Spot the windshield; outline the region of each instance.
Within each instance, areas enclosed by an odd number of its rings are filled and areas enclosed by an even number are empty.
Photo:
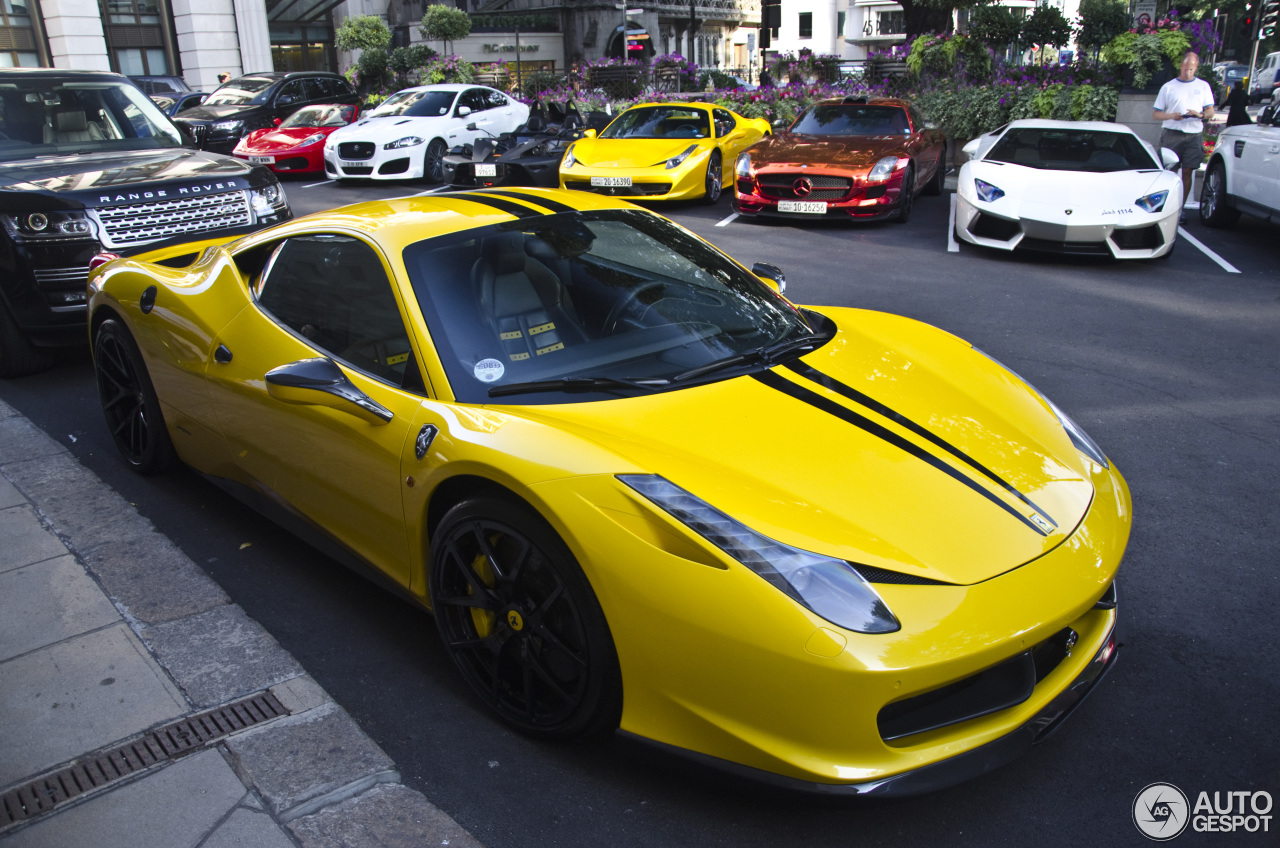
[[[1159,169],[1157,164],[1135,136],[1129,133],[1092,130],[1023,127],[1008,130],[985,157],[986,161],[1005,162],[1039,169],[1092,172],[1110,172]]]
[[[427,117],[436,117],[449,114],[452,105],[457,93],[453,91],[427,90],[410,90],[396,93],[366,115],[369,117],[398,116]]]
[[[281,124],[281,129],[297,128],[340,127],[349,123],[354,114],[354,107],[349,105],[323,105],[303,108],[294,113]]]
[[[718,360],[812,333],[803,316],[778,294],[713,247],[668,220],[642,210],[615,210],[586,213],[566,213],[510,222],[418,242],[404,250],[405,267],[456,396],[462,402],[491,403],[491,391],[516,384],[575,377],[657,384]],[[580,393],[538,392],[511,394],[500,402],[530,404],[588,399]],[[607,396],[653,389],[612,388]],[[710,379],[742,373],[740,369],[715,373]]]
[[[178,131],[153,102],[132,84],[98,80],[60,80],[50,77],[30,77],[0,81],[0,161],[12,161],[41,156],[182,147],[182,139]]]
[[[807,135],[869,136],[902,135],[911,134],[906,110],[897,106],[829,104],[815,106],[801,115],[790,129],[792,133]]]
[[[276,80],[268,77],[243,77],[227,83],[215,90],[206,101],[204,105],[214,106],[223,105],[243,105],[264,103],[266,99],[266,92]]]
[[[710,126],[709,115],[705,110],[674,106],[655,106],[629,109],[618,117],[600,134],[600,138],[635,139],[681,139],[710,137]]]

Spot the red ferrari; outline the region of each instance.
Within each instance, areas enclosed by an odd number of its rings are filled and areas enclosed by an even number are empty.
[[[734,209],[744,216],[766,215],[795,218],[830,218],[862,220],[894,219],[903,223],[909,218],[914,197],[919,193],[940,194],[946,174],[946,146],[944,132],[925,121],[914,105],[900,99],[849,97],[819,102],[799,116],[787,130],[759,142],[738,156],[735,165]]]
[[[358,113],[358,107],[348,104],[320,104],[299,109],[278,126],[255,130],[242,138],[233,151],[233,155],[254,164],[264,165],[279,173],[324,173],[323,153],[325,140],[330,133],[354,121]]]

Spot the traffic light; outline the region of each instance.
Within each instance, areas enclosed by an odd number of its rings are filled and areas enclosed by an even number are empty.
[[[1280,18],[1280,0],[1269,0],[1262,6],[1260,21],[1259,40],[1270,38],[1276,33],[1278,22]]]
[[[1246,14],[1242,19],[1241,24],[1243,37],[1247,40],[1253,38],[1253,31],[1254,19],[1251,14]]]

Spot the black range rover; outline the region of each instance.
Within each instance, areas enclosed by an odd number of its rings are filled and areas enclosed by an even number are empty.
[[[0,69],[0,377],[28,374],[48,366],[51,346],[82,343],[85,338],[85,290],[90,259],[103,250],[122,254],[163,241],[237,234],[293,217],[283,190],[271,171],[227,156],[189,149],[189,143],[147,96],[123,76],[102,72],[43,69]]]

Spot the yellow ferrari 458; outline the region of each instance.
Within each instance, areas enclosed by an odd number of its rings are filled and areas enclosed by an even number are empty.
[[[618,115],[597,137],[594,130],[586,130],[586,137],[570,146],[560,164],[560,187],[629,199],[680,200],[700,198],[709,205],[717,202],[738,155],[772,131],[767,120],[746,118],[714,104],[695,102],[691,103],[653,103],[634,106]]]
[[[1017,375],[952,334],[900,316],[856,309],[795,306],[782,295],[782,274],[770,265],[748,269],[668,219],[616,200],[560,190],[491,190],[370,202],[295,220],[233,241],[208,241],[109,260],[90,274],[90,330],[102,409],[123,458],[144,474],[182,461],[321,534],[433,613],[439,637],[479,702],[524,733],[562,739],[618,729],[759,778],[824,792],[888,795],[927,791],[991,769],[1053,732],[1115,661],[1116,573],[1130,532],[1130,497],[1123,478],[1081,428]]]

